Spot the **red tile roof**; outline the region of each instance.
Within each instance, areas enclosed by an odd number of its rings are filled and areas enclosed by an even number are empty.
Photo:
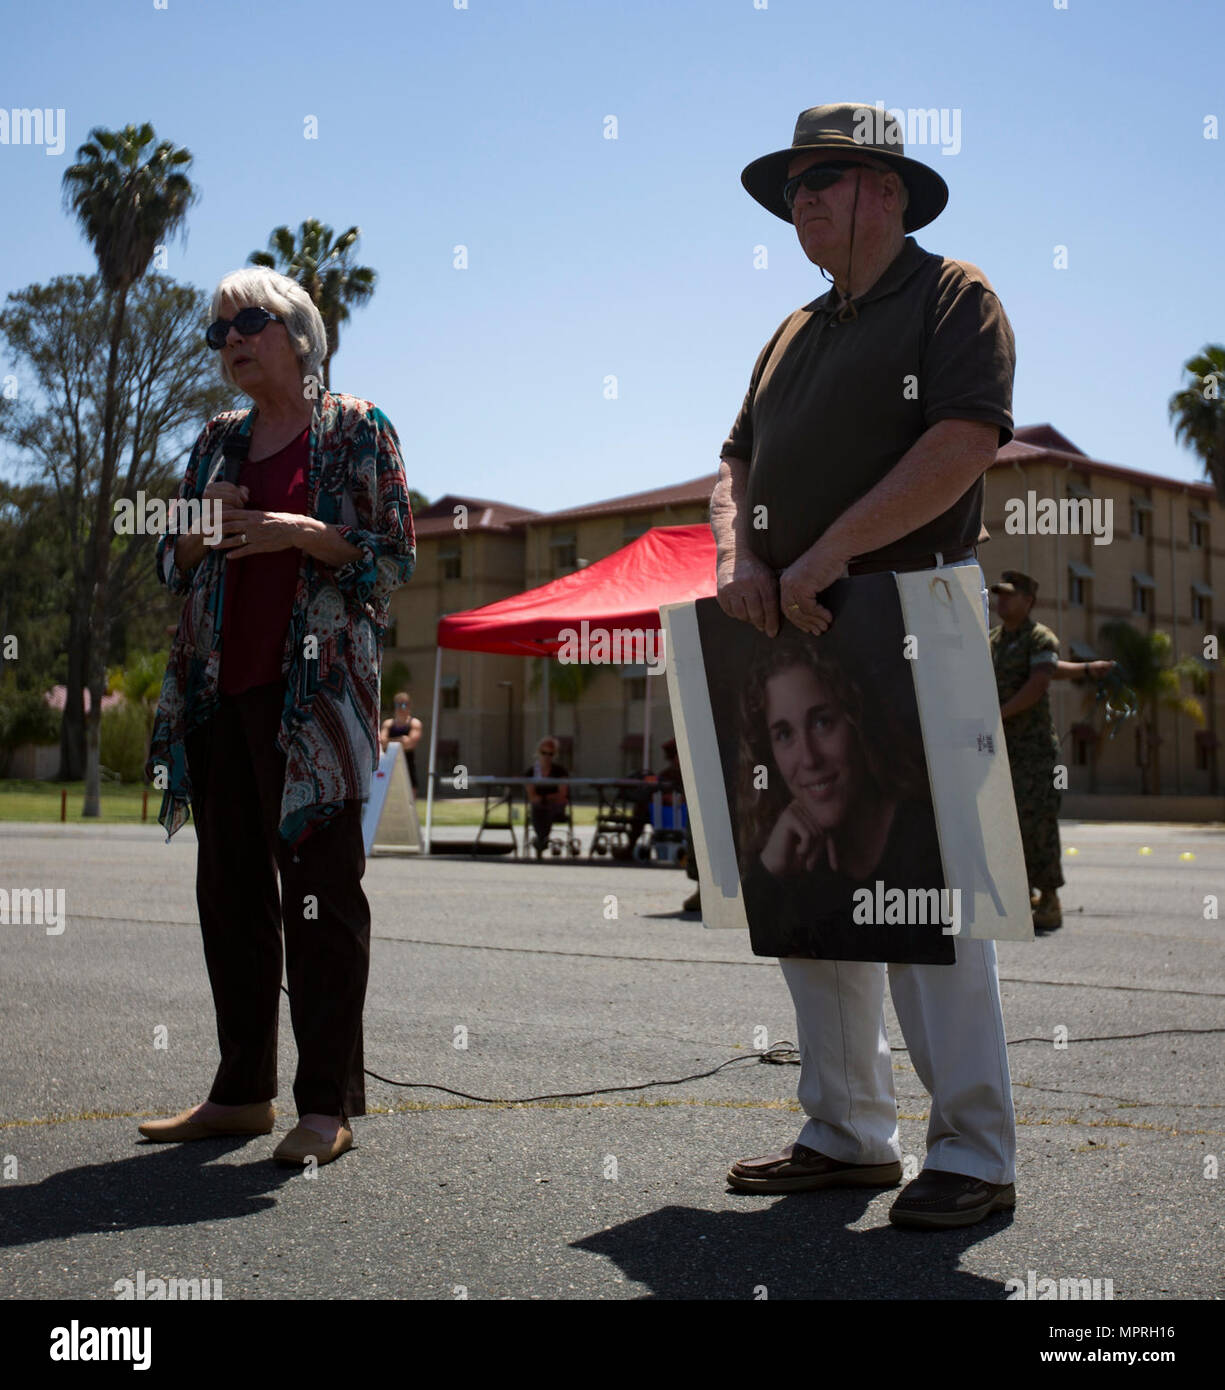
[[[496,531],[506,533],[518,528],[525,521],[540,515],[535,510],[505,503],[461,495],[446,494],[421,511],[414,514],[414,529],[417,536],[437,536],[457,533],[455,507],[461,505],[467,508],[467,530]]]
[[[580,506],[538,515],[533,521],[553,523],[558,521],[637,511],[651,510],[671,505],[708,504],[718,473],[709,473],[685,482],[641,492],[627,494]]]
[[[1064,466],[1070,471],[1113,478],[1140,487],[1148,487],[1176,493],[1184,491],[1205,501],[1215,499],[1215,491],[1211,483],[1185,481],[1091,459],[1049,425],[1018,428],[1012,441],[999,450],[993,468],[1010,468],[1016,463],[1024,464],[1042,461]],[[1061,441],[1069,447],[1062,449],[1035,442],[1030,442],[1031,438],[1043,439],[1052,437]]]
[[[676,484],[618,496],[550,513],[500,502],[447,494],[413,517],[417,535],[427,537],[454,533],[454,506],[461,504],[468,508],[468,530],[511,532],[521,530],[527,525],[546,524],[698,504],[708,504],[718,475],[713,472]],[[1075,471],[1110,477],[1137,485],[1177,492],[1184,491],[1205,500],[1213,500],[1216,492],[1209,482],[1187,482],[1092,459],[1049,423],[1016,427],[1013,440],[998,451],[995,468],[1042,461],[1064,465]]]

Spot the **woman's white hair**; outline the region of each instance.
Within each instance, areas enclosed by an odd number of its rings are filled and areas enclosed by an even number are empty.
[[[220,280],[213,294],[210,321],[219,318],[222,301],[228,299],[237,309],[254,306],[263,307],[283,320],[304,377],[321,379],[323,359],[326,353],[326,331],[319,311],[304,289],[293,279],[266,267],[250,266],[229,273]],[[230,386],[237,386],[221,357],[220,365],[222,377]]]

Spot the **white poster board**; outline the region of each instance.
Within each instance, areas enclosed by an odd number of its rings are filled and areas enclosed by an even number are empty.
[[[960,893],[960,934],[972,938],[1032,940],[1032,913],[1002,722],[981,601],[980,572],[976,566],[951,566],[892,576],[911,657],[893,678],[913,681],[945,884]],[[692,824],[704,923],[709,927],[748,927],[733,825],[733,812],[712,706],[712,670],[706,667],[697,603],[689,602],[661,607],[669,654],[667,673],[675,733]],[[744,679],[730,654],[718,675],[726,687]],[[708,624],[714,600],[701,600]]]
[[[401,850],[421,850],[421,836],[407,764],[398,741],[393,740],[383,754],[372,780],[371,794],[363,814],[363,836],[366,855],[376,848],[391,848]]]
[[[917,654],[911,663],[946,881],[961,892],[963,933],[972,938],[1033,940],[1032,909],[996,682],[989,647],[977,566],[965,565],[896,575],[906,631],[916,639]]]
[[[661,606],[660,613],[666,636],[666,671],[673,724],[697,864],[703,924],[708,927],[748,929],[730,815],[713,718],[695,606],[693,601]]]

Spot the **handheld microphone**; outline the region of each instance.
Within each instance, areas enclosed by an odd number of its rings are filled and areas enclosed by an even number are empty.
[[[241,467],[247,456],[250,444],[250,434],[239,434],[226,438],[223,442],[224,466],[223,481],[236,485]]]

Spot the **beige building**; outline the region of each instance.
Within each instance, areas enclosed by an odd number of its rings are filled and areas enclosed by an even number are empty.
[[[1039,582],[1039,594],[1032,615],[1059,635],[1063,659],[1074,661],[1109,655],[1099,636],[1102,623],[1120,618],[1142,631],[1164,631],[1172,637],[1175,658],[1198,657],[1208,670],[1208,690],[1199,696],[1206,716],[1203,727],[1165,710],[1158,716],[1160,790],[1166,794],[1215,795],[1220,791],[1218,741],[1225,719],[1218,662],[1205,659],[1205,638],[1220,635],[1222,608],[1214,606],[1214,587],[1225,587],[1225,512],[1208,484],[1190,484],[1092,460],[1050,425],[1019,428],[988,474],[984,519],[992,539],[978,553],[989,583],[1007,569],[1020,569]],[[1095,741],[1085,723],[1086,686],[1062,682],[1052,685],[1052,706],[1057,730],[1063,737],[1070,792],[1140,792],[1141,735],[1136,719],[1123,722],[1112,739]],[[1082,520],[1095,517],[1100,531],[1111,521],[1109,542],[1099,544],[1092,534],[1043,533],[1042,501],[1076,503]],[[1014,529],[1023,514],[1027,528],[1036,524],[1037,531]]]
[[[1208,485],[1187,484],[1092,460],[1049,425],[1020,427],[987,476],[985,522],[992,539],[979,552],[989,583],[1005,569],[1023,569],[1041,585],[1033,616],[1060,635],[1064,659],[1079,660],[1103,653],[1100,625],[1113,617],[1172,634],[1177,656],[1204,655],[1204,637],[1215,632],[1213,583],[1225,584],[1225,512]],[[688,482],[550,513],[461,496],[443,496],[415,519],[419,558],[413,580],[395,594],[384,662],[388,672],[399,662],[409,666],[415,712],[430,733],[438,619],[530,589],[613,553],[652,526],[706,522],[715,472]],[[439,711],[439,769],[461,762],[473,773],[520,772],[530,763],[537,738],[547,729],[561,740],[560,761],[577,774],[619,775],[664,762],[660,745],[672,732],[665,678],[631,667],[553,665],[554,677],[584,683],[576,701],[566,689],[553,692],[546,723],[542,660],[444,650]],[[1082,713],[1087,687],[1062,682],[1052,688],[1056,726],[1065,739],[1070,792],[1139,792],[1137,721],[1126,721],[1113,740],[1093,740]],[[1160,716],[1161,789],[1168,793],[1215,794],[1219,791],[1217,735],[1225,723],[1219,679],[1210,678],[1204,729],[1166,712]],[[1109,543],[1097,544],[1093,534],[1062,534],[1042,529],[1066,498],[1063,519],[1113,524]],[[642,748],[646,698],[651,700],[651,748]],[[384,680],[384,705],[393,693]]]

